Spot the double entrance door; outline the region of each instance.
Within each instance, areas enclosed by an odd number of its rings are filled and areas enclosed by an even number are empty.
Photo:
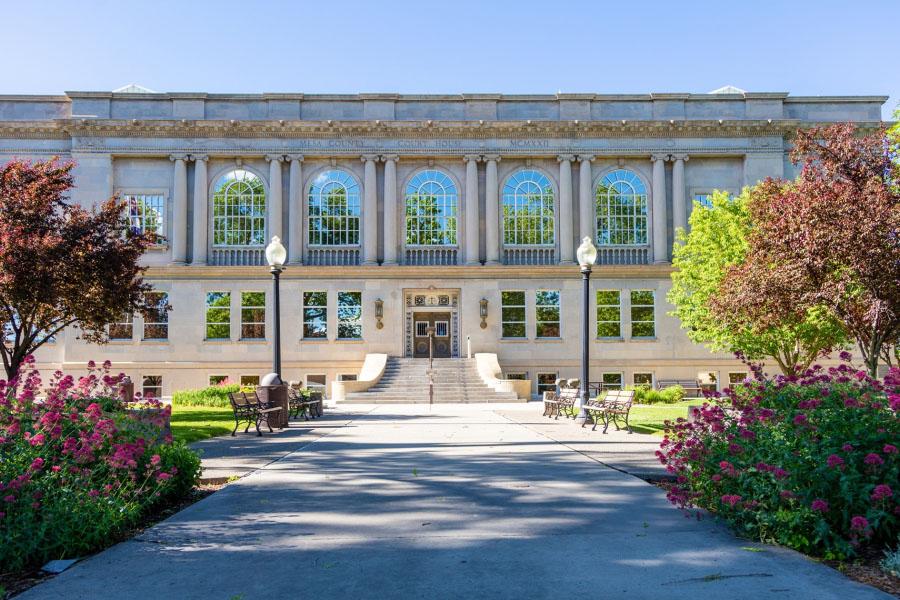
[[[449,312],[414,312],[413,317],[414,329],[413,356],[417,358],[429,358],[429,343],[428,330],[433,327],[434,334],[433,341],[433,357],[438,358],[449,358],[451,354],[452,341],[450,327],[451,316]]]

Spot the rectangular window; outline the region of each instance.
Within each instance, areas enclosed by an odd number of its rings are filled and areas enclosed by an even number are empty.
[[[448,337],[449,333],[449,321],[435,321],[434,325],[435,327],[435,337]]]
[[[536,292],[536,338],[560,338],[560,292],[557,290],[540,290]]]
[[[133,314],[129,313],[122,316],[121,321],[110,324],[108,330],[110,340],[133,340]]]
[[[226,375],[209,375],[209,385],[211,386],[226,385],[229,381],[228,376]]]
[[[597,338],[617,338],[621,337],[621,309],[620,292],[617,290],[600,290],[596,292],[597,304]]]
[[[416,333],[416,337],[426,337],[428,334],[429,321],[416,321],[415,325]]]
[[[337,310],[338,324],[338,339],[362,339],[362,293],[358,291],[349,291],[347,292],[338,292],[338,306]]]
[[[162,397],[162,376],[158,375],[144,375],[142,382],[142,396],[145,398],[154,398],[158,399]]]
[[[240,375],[240,385],[243,386],[255,387],[259,385],[260,377],[259,375]]]
[[[306,388],[308,389],[322,392],[324,394],[326,386],[326,374],[306,374]]]
[[[694,201],[700,204],[704,208],[710,209],[713,207],[712,202],[712,194],[706,193],[700,193],[694,195]]]
[[[741,371],[737,372],[728,372],[728,379],[729,385],[733,385],[742,384],[748,377],[748,373],[745,371]]]
[[[504,374],[504,378],[507,380],[527,380],[528,376],[527,372],[509,372]]]
[[[260,340],[265,339],[265,326],[266,316],[265,312],[266,294],[260,291],[253,291],[249,292],[241,292],[241,323],[240,338],[243,340]]]
[[[143,330],[143,340],[163,340],[168,339],[168,294],[163,292],[152,292],[147,295],[149,307],[143,314],[144,321]]]
[[[655,293],[651,290],[631,290],[631,313],[632,337],[639,338],[651,338],[655,337]]]
[[[617,390],[621,390],[623,386],[623,377],[622,373],[604,373],[601,375],[602,389],[607,390],[613,389]]]
[[[714,392],[718,390],[718,372],[702,372],[698,374],[698,379],[700,383],[700,387],[702,391],[709,391]]]
[[[651,388],[653,387],[653,373],[633,373],[633,384],[636,386],[641,386]]]
[[[303,292],[303,339],[327,339],[327,292],[321,291]]]
[[[559,375],[555,372],[550,373],[537,373],[537,389],[539,395],[546,391],[556,391],[556,380]]]
[[[345,374],[339,374],[338,377],[338,381],[357,381],[357,374],[349,374],[343,373]]]
[[[122,198],[127,202],[130,227],[136,232],[154,233],[161,237],[165,235],[164,219],[166,199],[163,194],[129,194]]]
[[[525,291],[501,291],[501,336],[504,338],[526,338],[526,322]]]
[[[205,336],[207,340],[230,339],[231,292],[208,292],[206,296],[206,332]]]

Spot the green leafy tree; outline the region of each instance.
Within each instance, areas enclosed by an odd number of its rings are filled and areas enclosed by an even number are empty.
[[[716,351],[741,352],[751,359],[772,359],[786,375],[796,374],[806,369],[818,358],[844,343],[845,336],[839,324],[825,310],[818,307],[811,309],[800,319],[788,320],[760,331],[744,314],[732,313],[724,316],[716,313],[711,305],[729,268],[743,263],[748,251],[747,237],[753,225],[748,206],[760,188],[745,188],[738,198],[717,190],[711,197],[711,209],[696,202],[690,218],[690,233],[678,230],[678,241],[673,252],[673,264],[677,269],[672,275],[673,284],[668,296],[668,301],[676,307],[672,315],[678,317],[689,338]]]

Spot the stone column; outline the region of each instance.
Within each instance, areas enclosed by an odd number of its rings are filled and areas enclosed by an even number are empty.
[[[652,188],[652,224],[653,258],[655,264],[668,262],[667,246],[667,225],[665,179],[665,155],[653,155],[651,159],[653,163]]]
[[[580,163],[579,172],[579,210],[580,232],[579,239],[586,237],[596,240],[594,199],[592,183],[592,162],[595,157],[588,155],[582,155],[578,157]]]
[[[364,204],[362,213],[363,225],[363,265],[377,265],[377,189],[376,162],[379,156],[373,155],[362,155],[361,160],[365,163],[364,178]]]
[[[465,263],[471,265],[480,264],[479,247],[479,228],[480,224],[478,194],[478,178],[477,163],[481,158],[476,155],[467,155],[463,157],[466,164],[465,197],[465,226],[466,230]]]
[[[573,229],[573,205],[571,164],[574,159],[573,155],[561,155],[557,157],[560,163],[559,182],[559,219],[560,263],[568,264],[574,262],[575,239]]]
[[[396,167],[399,159],[399,155],[386,155],[381,157],[384,163],[384,257],[383,264],[397,265],[397,180]]]
[[[282,185],[282,162],[285,158],[280,155],[270,155],[265,158],[270,162],[269,179],[268,220],[268,239],[264,241],[267,245],[273,236],[277,236],[281,239],[283,238],[282,223],[283,204],[282,197],[283,186]]]
[[[204,265],[207,261],[208,235],[208,184],[207,163],[208,157],[204,155],[192,155],[195,165],[193,190],[194,196],[192,249],[192,264],[199,265]]]
[[[500,263],[499,206],[499,187],[497,167],[500,160],[500,155],[487,155],[483,157],[486,162],[486,211],[485,215],[486,223],[486,264],[496,264]]]
[[[173,202],[171,250],[173,263],[182,264],[186,262],[187,232],[187,174],[186,165],[187,155],[171,155],[170,160],[174,161],[174,191]]]
[[[677,154],[672,157],[674,161],[673,168],[673,224],[675,231],[679,228],[686,230],[688,217],[687,213],[685,179],[685,162],[690,158],[685,154]]]
[[[303,155],[287,155],[290,161],[289,176],[289,229],[288,233],[289,241],[289,256],[288,260],[290,264],[303,264],[303,224],[304,202],[302,169]]]

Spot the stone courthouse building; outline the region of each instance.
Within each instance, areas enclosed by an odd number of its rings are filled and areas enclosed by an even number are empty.
[[[411,358],[427,356],[426,328],[435,327],[436,357],[464,357],[471,353],[495,353],[505,378],[530,380],[532,394],[548,388],[557,377],[578,377],[581,352],[582,283],[574,252],[581,237],[593,237],[599,251],[590,305],[592,379],[616,386],[668,378],[699,378],[711,386],[745,376],[741,363],[689,342],[667,304],[674,233],[715,189],[733,193],[768,176],[794,176],[786,154],[795,129],[845,120],[877,125],[885,97],[796,97],[783,93],[748,93],[729,87],[710,94],[405,95],[391,94],[342,95],[155,93],[133,87],[115,92],[69,92],[61,96],[0,96],[0,160],[60,158],[77,162],[72,200],[88,206],[116,194],[128,199],[132,226],[157,230],[166,240],[146,254],[147,277],[172,306],[171,313],[126,316],[110,327],[110,345],[88,346],[69,330],[38,354],[41,367],[80,370],[88,360],[110,359],[149,393],[163,395],[227,378],[251,382],[271,370],[272,284],[263,251],[275,234],[283,240],[290,256],[281,283],[283,376],[315,386],[356,378],[368,353]]]

